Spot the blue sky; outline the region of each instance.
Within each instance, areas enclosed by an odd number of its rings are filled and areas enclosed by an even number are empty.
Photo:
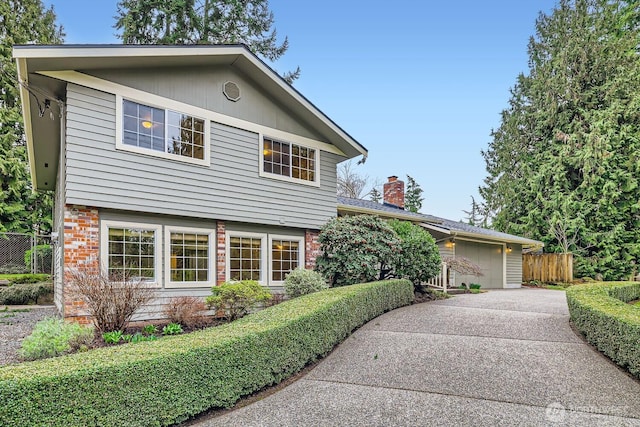
[[[423,212],[456,220],[462,219],[485,175],[485,166],[480,151],[487,148],[491,130],[500,125],[500,112],[508,106],[509,91],[519,73],[527,71],[527,44],[535,29],[535,21],[540,11],[550,13],[556,4],[555,0],[516,1],[512,0],[460,0],[456,2],[409,0],[384,1],[376,0],[339,0],[308,1],[270,0],[278,34],[289,37],[290,49],[273,68],[282,71],[291,70],[300,65],[303,74],[293,85],[326,114],[368,149],[370,154],[366,164],[355,169],[373,181],[384,182],[389,175],[413,176],[424,190]],[[86,0],[44,0],[45,5],[53,5],[66,33],[66,43],[120,43],[115,34],[116,0],[93,0],[89,9]]]

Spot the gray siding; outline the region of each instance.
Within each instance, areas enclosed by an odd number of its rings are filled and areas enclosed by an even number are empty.
[[[506,253],[506,261],[507,287],[512,288],[517,287],[521,287],[522,283],[522,246],[515,244],[510,244],[512,251]]]
[[[87,74],[147,92],[223,114],[284,131],[318,140],[325,140],[312,127],[306,124],[293,112],[280,105],[263,92],[261,88],[248,78],[236,72],[229,66],[209,66],[205,68],[194,67],[173,69],[109,70],[89,70]],[[234,81],[240,88],[241,98],[235,102],[228,100],[221,89],[226,81]]]
[[[69,83],[67,94],[67,156],[66,203],[188,217],[318,229],[330,218],[336,216],[336,164],[344,159],[340,156],[325,152],[320,152],[320,187],[286,182],[259,176],[259,140],[257,134],[216,123],[211,124],[211,165],[207,167],[122,151],[115,150],[115,96]]]

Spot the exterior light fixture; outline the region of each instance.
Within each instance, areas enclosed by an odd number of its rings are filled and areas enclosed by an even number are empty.
[[[152,127],[152,123],[150,121],[146,120],[145,120],[141,122],[141,124],[144,128],[149,129]]]

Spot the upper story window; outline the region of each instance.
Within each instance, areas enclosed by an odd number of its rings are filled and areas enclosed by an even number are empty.
[[[317,183],[318,179],[317,172],[318,161],[317,160],[317,150],[312,148],[305,147],[295,144],[273,140],[268,138],[263,138],[262,155],[263,162],[262,167],[262,171],[267,174],[271,174],[295,180],[299,180],[311,183]]]
[[[142,153],[152,153],[158,156],[189,161],[204,164],[208,163],[208,150],[206,120],[189,114],[143,104],[124,99],[122,99],[122,130],[121,139],[118,144],[119,148]]]

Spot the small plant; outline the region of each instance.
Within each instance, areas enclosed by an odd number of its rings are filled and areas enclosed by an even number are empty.
[[[481,287],[481,285],[476,283],[473,283],[469,284],[469,289],[475,289],[479,290]]]
[[[131,334],[123,334],[121,338],[122,342],[123,342],[127,343],[132,341],[133,335]]]
[[[76,351],[91,344],[94,336],[93,328],[80,325],[76,323],[65,323],[62,319],[54,318],[46,318],[36,323],[32,334],[23,340],[21,349],[18,351],[21,357],[26,360],[35,360],[58,356],[64,354]]]
[[[204,312],[205,312],[207,308],[204,302],[200,298],[185,296],[172,298],[169,303],[165,305],[164,313],[172,323],[178,323],[189,328],[196,328],[205,325],[207,322],[207,317]]]
[[[150,325],[145,325],[142,329],[142,334],[148,336],[154,335],[158,333],[159,332],[157,326],[156,326],[152,324],[148,324]]]
[[[126,273],[111,277],[105,272],[86,270],[75,270],[70,273],[73,293],[86,303],[86,307],[98,331],[103,332],[124,330],[136,311],[151,300],[154,295],[153,289],[147,286],[143,279],[133,277]]]
[[[232,321],[242,317],[246,314],[259,303],[264,303],[272,298],[271,291],[262,287],[257,281],[247,280],[237,282],[226,282],[218,286],[212,287],[212,295],[205,299],[210,308],[223,311],[227,320]]]
[[[298,268],[290,272],[286,277],[284,281],[285,294],[290,298],[293,298],[322,290],[328,288],[328,285],[321,274],[315,271],[302,268]]]
[[[183,329],[181,325],[177,323],[170,323],[163,327],[162,332],[163,335],[177,335],[183,333]]]
[[[137,343],[147,341],[153,341],[158,339],[155,335],[146,336],[139,332],[138,332],[131,336],[130,342],[133,343]]]
[[[117,344],[121,341],[123,336],[123,332],[119,330],[115,331],[105,332],[101,335],[103,339],[106,344]]]
[[[478,277],[483,276],[483,274],[480,266],[476,264],[467,258],[462,256],[457,256],[453,257],[446,257],[442,259],[446,264],[449,269],[461,275]],[[471,288],[465,283],[462,284],[469,290]]]

